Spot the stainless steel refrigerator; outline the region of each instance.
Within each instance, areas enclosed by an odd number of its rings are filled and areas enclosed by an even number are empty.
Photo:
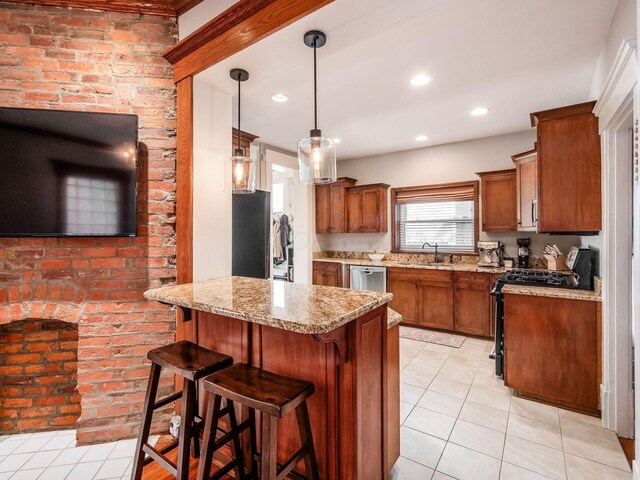
[[[232,194],[232,275],[266,279],[270,278],[270,240],[272,225],[270,214],[270,192],[258,191],[251,194]]]

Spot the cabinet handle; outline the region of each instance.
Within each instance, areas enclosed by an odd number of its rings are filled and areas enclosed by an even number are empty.
[[[534,211],[535,205],[533,199],[531,202],[531,221],[532,225],[535,225],[534,215]]]

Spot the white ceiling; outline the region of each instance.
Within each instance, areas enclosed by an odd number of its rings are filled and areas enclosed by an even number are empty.
[[[331,4],[200,74],[199,78],[232,94],[238,86],[227,76],[230,68],[239,67],[249,70],[251,77],[243,86],[242,129],[262,137],[263,142],[294,152],[298,140],[308,134],[313,125],[312,80],[312,51],[302,43],[303,33],[312,28],[327,32],[327,45],[318,50],[319,106],[319,126],[325,136],[341,138],[337,147],[338,159],[366,156],[524,130],[529,128],[529,112],[590,100],[588,93],[618,0],[337,0]],[[432,77],[432,82],[422,87],[410,86],[410,79],[419,72]],[[488,106],[491,112],[483,117],[472,117],[469,112],[477,106]],[[275,103],[270,98],[274,93],[285,93],[290,99],[285,103]],[[419,144],[414,138],[422,133],[430,139]]]

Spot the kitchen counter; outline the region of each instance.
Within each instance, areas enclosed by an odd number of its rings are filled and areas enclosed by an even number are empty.
[[[216,279],[149,290],[144,295],[147,299],[237,319],[299,333],[314,334],[330,332],[390,301],[394,296],[389,293],[381,293],[331,287],[298,284],[286,282],[240,277],[227,277]]]
[[[510,294],[536,296],[591,301],[602,301],[601,294],[596,291],[560,288],[514,285],[505,285],[502,289],[502,294]]]
[[[310,420],[320,474],[319,478],[334,480],[352,478],[375,479],[387,478],[392,466],[399,456],[400,444],[399,322],[401,317],[386,306],[392,294],[238,277],[221,278],[145,291],[145,298],[182,307],[184,315],[179,316],[176,331],[176,340],[189,340],[203,347],[231,356],[235,362],[241,362],[279,374],[305,380],[314,384],[315,392],[308,400]],[[299,434],[294,414],[282,419],[278,426],[278,461],[284,463],[299,447]],[[246,412],[239,413],[239,422],[246,420]],[[302,473],[305,467],[301,462],[295,472]]]
[[[473,263],[431,263],[409,262],[401,262],[389,260],[384,260],[376,262],[370,260],[362,259],[332,258],[315,258],[314,261],[323,262],[336,263],[344,265],[373,266],[392,268],[401,268],[451,271],[472,272],[495,273],[501,274],[505,272],[505,267],[480,267]]]

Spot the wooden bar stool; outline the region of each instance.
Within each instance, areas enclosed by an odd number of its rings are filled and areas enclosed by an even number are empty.
[[[199,433],[204,423],[198,415],[197,382],[206,376],[233,364],[232,357],[206,349],[188,341],[182,341],[148,351],[148,359],[152,361],[142,416],[142,420],[133,465],[132,480],[141,480],[144,466],[154,460],[161,465],[179,480],[187,480],[189,472],[189,452],[191,443],[191,451],[194,458],[199,456]],[[148,444],[152,418],[154,411],[181,398],[181,425],[178,439],[159,450]],[[183,390],[156,401],[156,397],[162,368],[166,368],[183,378]],[[168,459],[165,454],[178,446],[178,461],[177,465]]]
[[[212,457],[217,444],[212,433],[216,431],[218,418],[215,413],[220,404],[221,398],[225,398],[231,405],[235,402],[249,408],[249,419],[237,428],[241,431],[248,427],[251,432],[251,459],[256,457],[255,410],[262,412],[261,459],[261,474],[259,478],[254,464],[250,477],[265,480],[279,480],[285,478],[303,458],[304,459],[307,479],[318,480],[319,476],[306,400],[314,393],[314,385],[306,381],[280,375],[244,364],[237,364],[210,375],[204,380],[204,389],[212,393],[214,397],[207,410],[204,440],[204,453],[200,463],[198,474],[198,480],[209,480],[208,476]],[[295,409],[301,443],[301,448],[281,466],[277,464],[277,420],[285,416]],[[236,459],[242,453],[234,452]]]

